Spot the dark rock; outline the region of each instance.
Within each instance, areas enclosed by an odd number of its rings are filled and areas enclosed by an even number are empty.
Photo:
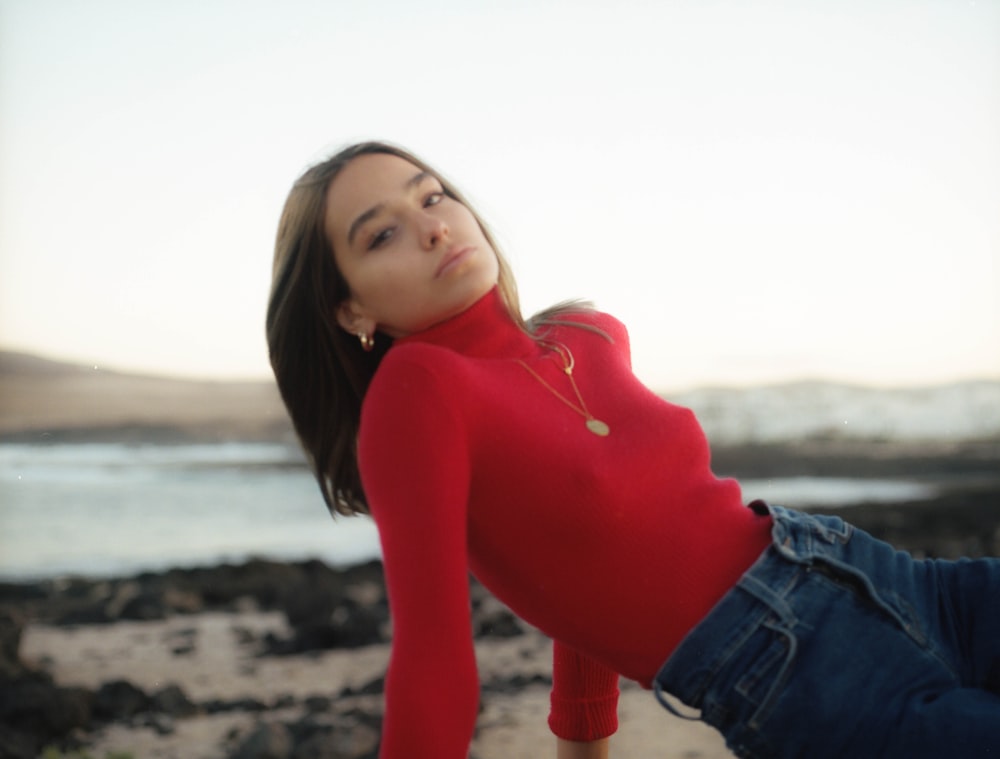
[[[142,712],[149,710],[151,703],[149,696],[134,684],[124,680],[118,680],[105,683],[99,688],[95,696],[94,713],[97,718],[109,721],[120,720],[126,720]]]
[[[502,609],[481,616],[477,619],[474,627],[476,635],[481,638],[508,638],[522,635],[526,632],[519,619],[509,610]]]
[[[470,595],[472,602],[472,622],[474,634],[481,638],[507,638],[519,636],[525,634],[525,628],[519,619],[511,612],[509,608],[478,583],[474,582],[470,587]]]
[[[147,621],[166,619],[170,611],[164,601],[163,593],[156,591],[144,591],[137,594],[122,605],[115,619],[124,620]]]
[[[517,674],[506,678],[495,678],[483,684],[483,691],[493,693],[506,693],[515,694],[532,685],[551,687],[552,679],[550,675],[537,673],[532,675]]]
[[[162,580],[179,590],[198,593],[203,600],[206,607],[216,609],[234,609],[243,598],[250,597],[263,609],[279,608],[286,589],[299,581],[303,575],[300,565],[256,559],[239,565],[222,565],[217,567],[169,571]]]
[[[43,601],[48,597],[49,593],[45,583],[22,583],[0,582],[0,605],[24,606],[34,602]]]
[[[241,626],[233,626],[232,631],[233,635],[238,645],[245,646],[252,645],[257,642],[257,635],[252,629]]]
[[[301,580],[285,590],[283,605],[287,620],[295,632],[291,640],[270,639],[267,651],[274,654],[302,653],[307,651],[359,647],[385,641],[383,630],[388,624],[388,607],[385,596],[380,565],[371,563],[339,571],[333,570],[321,563],[313,561],[303,563]]]
[[[58,625],[105,624],[116,620],[121,609],[138,591],[137,584],[126,581],[91,581],[80,578],[61,578],[41,585],[47,591],[44,600],[34,602],[27,607],[34,619]]]
[[[154,693],[150,698],[150,710],[176,718],[180,718],[192,716],[198,713],[198,708],[177,684],[171,684]]]
[[[265,637],[263,651],[264,655],[296,655],[308,652],[344,648],[357,648],[388,641],[385,632],[389,622],[388,608],[380,605],[373,608],[358,605],[348,599],[335,609],[330,616],[301,621],[290,638],[280,638],[270,633]]]
[[[332,699],[326,696],[310,696],[305,699],[305,706],[308,713],[312,714],[316,714],[329,712],[332,708]]]
[[[352,720],[357,723],[373,728],[376,732],[380,733],[382,724],[382,715],[376,712],[368,711],[355,707],[341,713],[341,717],[346,720]]]
[[[363,585],[372,585],[384,589],[384,573],[382,563],[376,559],[365,563],[348,567],[341,570],[342,581],[345,587],[357,587]]]
[[[232,712],[262,712],[268,709],[267,705],[260,701],[252,698],[243,698],[228,701],[216,699],[205,702],[200,705],[201,710],[210,715]]]
[[[36,672],[30,672],[18,679],[0,684],[0,723],[15,727],[20,732],[28,733],[45,742],[62,738],[75,729],[89,725],[94,709],[94,695],[85,689],[57,686],[47,674]]]
[[[163,597],[163,602],[165,606],[171,613],[192,614],[198,613],[204,610],[205,603],[199,591],[184,590],[170,586],[164,590]]]
[[[289,625],[294,628],[313,626],[329,619],[342,599],[342,587],[317,572],[313,572],[311,576],[304,577],[294,585],[286,589],[283,600],[284,611]]]
[[[197,650],[196,639],[199,632],[195,627],[176,631],[167,636],[167,640],[171,646],[171,651],[174,656],[185,656],[193,653]]]
[[[213,567],[175,569],[160,573],[146,572],[127,578],[112,580],[91,580],[83,578],[62,578],[33,583],[0,583],[0,606],[18,608],[28,620],[61,625],[109,624],[121,619],[146,620],[210,610],[236,611],[247,608],[284,610],[293,628],[327,621],[343,604],[378,608],[380,617],[387,608],[381,564],[377,561],[344,569],[334,569],[317,560],[294,563],[259,560],[251,560],[237,565],[224,564]]]
[[[149,728],[161,736],[165,736],[173,734],[176,728],[174,719],[169,715],[160,713],[146,712],[134,718],[130,721],[130,725],[134,727],[142,727]]]
[[[14,608],[2,607],[0,611],[0,757],[35,757],[44,746],[55,743],[63,743],[73,731],[90,726],[94,705],[94,694],[84,689],[57,686],[48,673],[28,668],[20,659],[20,644],[25,621],[23,615]]]
[[[362,725],[349,732],[333,731],[327,734],[314,734],[295,744],[291,759],[375,759],[379,736],[375,733]]]
[[[292,748],[292,739],[288,728],[279,723],[259,723],[246,739],[242,741],[230,755],[230,759],[290,759]]]
[[[375,695],[384,693],[385,689],[385,676],[381,675],[366,683],[361,689],[359,693],[361,695]]]
[[[314,648],[356,648],[384,642],[383,628],[388,622],[388,609],[379,607],[362,607],[351,602],[347,602],[337,608],[328,623],[311,629],[307,628],[296,630],[301,650],[310,650]],[[312,645],[325,641],[326,645]]]
[[[908,443],[900,440],[870,440],[819,437],[793,442],[760,442],[712,446],[712,466],[717,475],[749,479],[807,476],[859,478],[863,477],[892,478],[963,477],[984,475],[995,478],[1000,457],[1000,441],[990,440],[934,444]]]
[[[346,697],[350,696],[367,695],[378,695],[384,693],[385,687],[385,676],[383,675],[375,678],[365,684],[359,689],[354,689],[348,686],[342,690],[341,695]]]
[[[25,623],[24,615],[15,608],[0,607],[0,681],[13,679],[24,673],[25,668],[19,657],[20,645]]]
[[[993,556],[1000,555],[1000,493],[995,486],[969,486],[954,489],[930,500],[893,504],[878,503],[853,505],[829,511],[871,534],[919,557],[946,558]]]
[[[330,722],[319,723],[309,716],[289,726],[293,741],[292,759],[372,759],[376,758],[379,739],[379,731],[355,718],[340,715]]]
[[[38,736],[21,731],[0,722],[0,757],[7,759],[37,759],[43,747],[42,740]]]
[[[106,624],[116,620],[109,616],[106,607],[101,603],[61,603],[55,602],[51,605],[53,609],[53,615],[50,620],[54,625],[63,626]]]

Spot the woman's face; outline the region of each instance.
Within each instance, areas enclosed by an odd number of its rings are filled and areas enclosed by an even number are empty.
[[[418,332],[462,312],[488,292],[497,282],[499,267],[497,257],[469,208],[444,195],[438,179],[398,156],[387,154],[369,154],[356,157],[339,172],[328,189],[324,216],[325,231],[334,251],[335,260],[350,289],[350,297],[338,308],[338,321],[348,332],[371,334],[377,329],[395,338]]]

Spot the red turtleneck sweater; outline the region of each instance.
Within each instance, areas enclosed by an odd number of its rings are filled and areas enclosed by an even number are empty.
[[[388,676],[381,757],[466,758],[478,710],[479,685],[470,626],[469,571],[520,616],[555,640],[550,726],[556,735],[571,740],[595,740],[615,731],[619,673],[648,687],[660,666],[684,636],[726,592],[768,545],[770,522],[744,507],[737,482],[712,475],[707,442],[692,412],[659,399],[633,376],[625,327],[606,314],[582,312],[566,318],[602,329],[611,339],[574,326],[558,326],[545,336],[569,347],[575,359],[574,377],[589,411],[611,427],[607,438],[588,431],[583,417],[559,399],[517,361],[522,360],[569,400],[577,401],[558,354],[532,340],[510,320],[495,289],[464,313],[421,333],[398,340],[385,357],[363,401],[358,457],[366,494],[380,533],[394,632]]]

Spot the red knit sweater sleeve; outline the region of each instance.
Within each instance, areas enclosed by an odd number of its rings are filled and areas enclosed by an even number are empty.
[[[392,652],[386,680],[386,701],[380,759],[425,756],[439,759],[466,758],[478,711],[479,684],[471,631],[467,555],[466,513],[470,472],[463,427],[438,378],[420,362],[409,360],[410,353],[395,350],[391,362],[387,357],[369,388],[363,409],[359,443],[359,463],[369,505],[379,529],[393,628]]]
[[[617,672],[555,640],[553,651],[553,682],[549,727],[556,736],[573,741],[591,741],[607,737],[616,732],[618,726],[617,709],[619,694],[619,676]],[[592,325],[603,331],[614,343],[628,365],[632,365],[629,338],[626,328],[621,322],[608,314],[585,311],[573,314],[571,320]]]
[[[556,736],[573,741],[591,741],[607,737],[616,732],[618,726],[617,713],[619,675],[611,669],[556,641],[553,650],[553,688],[551,694],[550,728]]]

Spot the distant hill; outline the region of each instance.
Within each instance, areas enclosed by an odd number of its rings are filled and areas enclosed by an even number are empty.
[[[199,440],[294,440],[291,427],[274,383],[185,380],[123,373],[0,350],[0,440],[129,440],[145,442]],[[707,388],[670,395],[669,400],[695,410],[714,447],[796,442],[885,441],[922,444],[1000,441],[1000,380],[984,380],[921,388],[883,389],[824,382],[806,382],[747,388]]]
[[[79,365],[53,360],[30,354],[6,351],[0,351],[0,376],[9,377],[34,377],[81,374],[87,372],[89,368]]]
[[[274,383],[185,380],[123,373],[82,365],[55,361],[28,354],[0,350],[0,440],[16,441],[63,440],[109,440],[144,442],[171,441],[268,440],[292,440],[293,433]]]
[[[714,444],[755,443],[807,440],[878,440],[916,443],[1000,440],[1000,380],[982,380],[927,387],[876,388],[816,381],[736,389],[704,388],[671,396],[671,401],[693,409]]]

